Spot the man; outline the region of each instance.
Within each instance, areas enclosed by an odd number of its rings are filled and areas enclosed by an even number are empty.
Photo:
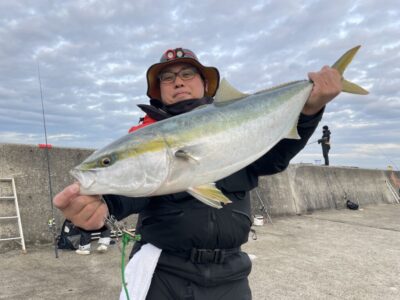
[[[330,137],[331,133],[327,125],[324,125],[323,127],[323,131],[322,138],[318,140],[318,142],[320,145],[321,143],[324,160],[326,166],[329,166],[329,156],[328,156],[330,149]]]
[[[185,192],[148,198],[132,198],[115,195],[103,195],[105,204],[100,197],[79,195],[79,185],[74,184],[66,188],[54,198],[54,204],[77,225],[89,229],[100,228],[104,223],[104,218],[110,213],[120,220],[133,213],[140,213],[136,231],[142,235],[142,242],[135,244],[133,252],[137,253],[145,243],[149,243],[162,249],[146,299],[251,299],[248,277],[251,269],[251,262],[247,254],[241,251],[240,246],[247,241],[251,225],[250,190],[257,186],[259,176],[273,174],[284,170],[288,165],[290,160],[304,147],[320,121],[325,105],[341,92],[341,77],[337,71],[324,66],[320,72],[309,73],[309,77],[314,83],[314,88],[302,111],[298,123],[299,140],[283,139],[265,155],[247,167],[217,182],[217,187],[233,202],[220,209],[216,209],[203,204]],[[219,73],[216,68],[203,66],[191,50],[178,48],[164,52],[159,63],[152,65],[147,72],[148,89],[147,94],[150,98],[150,105],[139,105],[146,113],[142,124],[131,129],[132,131],[157,121],[190,111],[202,105],[211,103],[219,85]]]
[[[91,252],[91,247],[92,235],[93,231],[88,231],[78,227],[80,231],[80,238],[79,247],[76,251],[77,254],[82,255],[89,255]],[[98,242],[98,244],[97,251],[101,253],[106,252],[111,241],[111,230],[105,226],[99,230],[94,231],[96,232],[100,231]]]

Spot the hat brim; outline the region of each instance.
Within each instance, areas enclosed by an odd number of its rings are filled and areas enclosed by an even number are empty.
[[[207,81],[208,87],[207,91],[205,91],[205,96],[213,97],[215,95],[219,85],[220,77],[218,69],[214,67],[208,67],[204,66],[194,59],[185,57],[183,58],[175,59],[170,61],[159,63],[153,64],[148,70],[146,75],[148,87],[147,94],[150,98],[155,99],[161,100],[161,94],[159,84],[158,76],[160,71],[169,65],[180,63],[187,63],[192,65],[196,67],[201,73],[206,81]]]

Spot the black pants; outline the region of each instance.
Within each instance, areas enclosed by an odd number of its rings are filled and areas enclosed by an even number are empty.
[[[80,235],[81,233],[80,241],[79,245],[83,246],[88,244],[92,242],[91,241],[92,233],[97,232],[98,232],[98,230],[90,231],[85,230],[81,228],[80,229]],[[110,237],[111,231],[106,227],[104,227],[100,229],[100,238],[106,237]]]
[[[153,276],[149,291],[145,300],[224,300],[251,300],[252,298],[250,289],[247,277],[239,280],[216,286],[209,286],[205,287],[194,283],[184,278],[178,277],[162,270],[156,270]]]
[[[248,279],[251,269],[251,262],[247,254],[243,252],[234,253],[225,257],[222,263],[207,263],[203,264],[193,263],[191,259],[186,259],[178,256],[163,252],[160,257],[154,274],[146,300],[212,300],[216,299],[221,300],[252,300]]]
[[[330,146],[328,145],[322,144],[322,150],[325,163],[325,165],[327,165],[328,167],[329,163],[329,159],[328,155],[330,148]]]

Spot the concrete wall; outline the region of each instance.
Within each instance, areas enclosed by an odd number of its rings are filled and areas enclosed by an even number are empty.
[[[14,177],[16,186],[22,224],[26,243],[29,244],[47,242],[51,241],[52,236],[48,229],[48,220],[52,218],[52,213],[49,189],[47,165],[46,150],[33,145],[24,145],[0,144],[0,178]],[[67,185],[73,181],[71,176],[68,174],[68,170],[81,161],[93,151],[91,150],[54,148],[49,150],[49,156],[53,196]],[[0,224],[0,236],[14,236],[18,234],[16,230],[15,222],[2,220]],[[13,202],[9,201],[0,201],[0,211],[2,216],[12,214],[13,208]],[[61,216],[55,208],[54,211],[57,225],[63,220]],[[8,193],[6,184],[2,183],[0,192],[1,194]],[[10,242],[0,242],[0,250],[8,244]]]
[[[288,170],[277,175],[260,178],[259,194],[266,205],[271,216],[300,214],[319,209],[340,208],[344,207],[343,194],[347,192],[351,200],[359,201],[362,205],[382,203],[393,203],[394,199],[385,185],[385,179],[388,179],[388,175],[385,171],[303,165],[291,165]],[[52,241],[52,235],[48,229],[48,220],[52,217],[52,213],[48,180],[46,150],[33,145],[0,144],[0,178],[14,177],[15,179],[25,240],[27,244],[46,243]],[[94,151],[85,149],[56,148],[49,149],[52,190],[54,195],[73,182],[73,178],[67,172]],[[5,237],[17,234],[15,222],[0,220],[0,237]],[[0,201],[0,217],[14,214],[12,202],[8,201]],[[253,209],[254,213],[259,213],[260,202],[254,190],[252,194]],[[57,209],[53,209],[57,225],[62,224],[63,218]],[[15,247],[15,243],[7,242],[0,242],[0,251],[11,247]],[[11,193],[4,183],[0,183],[0,196]],[[128,225],[135,224],[136,217],[132,216],[126,220]]]
[[[259,191],[259,194],[266,206],[268,213],[273,216],[291,215],[309,213],[315,210],[330,209],[340,209],[345,208],[345,201],[344,197],[346,193],[348,199],[361,205],[372,205],[382,203],[397,203],[388,188],[385,181],[389,179],[389,172],[381,170],[362,169],[341,167],[305,165],[290,165],[287,170],[279,174],[260,178],[260,183],[258,188],[252,192],[253,213],[259,213],[261,204],[256,192]]]

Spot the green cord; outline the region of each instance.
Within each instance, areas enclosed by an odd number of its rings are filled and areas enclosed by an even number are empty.
[[[127,289],[125,277],[125,250],[130,241],[140,241],[141,239],[141,235],[136,235],[132,236],[132,235],[125,232],[123,232],[122,237],[122,248],[121,263],[121,267],[122,283],[126,296],[127,300],[130,300],[129,294]]]

